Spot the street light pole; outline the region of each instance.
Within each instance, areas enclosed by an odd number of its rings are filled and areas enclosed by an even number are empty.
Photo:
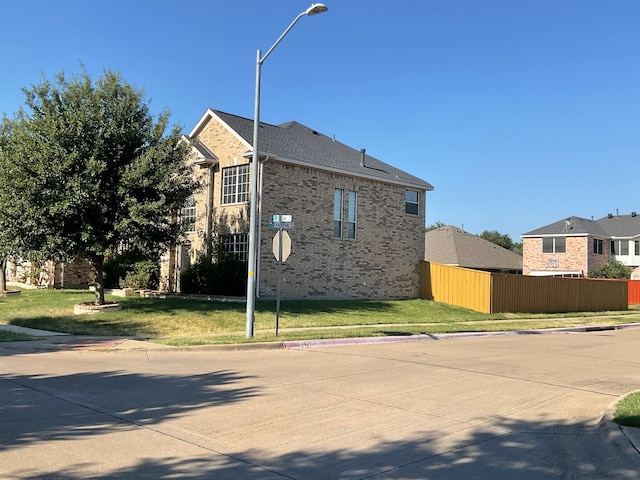
[[[261,73],[261,67],[265,60],[293,27],[303,16],[319,14],[329,10],[324,4],[316,3],[298,15],[267,52],[261,57],[261,50],[257,49],[256,68],[255,99],[254,108],[253,143],[252,162],[250,176],[251,187],[250,192],[250,214],[249,237],[248,267],[246,309],[246,338],[252,338],[254,333],[255,309],[256,285],[257,247],[258,246],[257,229],[258,176],[259,150],[260,95]]]

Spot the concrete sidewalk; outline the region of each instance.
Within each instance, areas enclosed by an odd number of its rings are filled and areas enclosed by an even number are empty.
[[[29,335],[36,337],[66,336],[70,335],[69,334],[30,328],[17,326],[8,324],[0,323],[0,330],[2,330]]]

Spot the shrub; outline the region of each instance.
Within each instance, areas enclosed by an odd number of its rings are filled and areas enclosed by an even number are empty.
[[[247,268],[246,264],[240,261],[232,259],[222,259],[218,262],[214,262],[202,255],[197,262],[189,266],[181,275],[181,289],[182,293],[191,294],[205,294],[231,296],[243,296],[246,292],[246,282]]]
[[[125,253],[109,258],[104,264],[104,284],[105,288],[125,288],[148,289],[157,289],[159,284],[159,264],[153,260],[143,258],[142,256],[129,253]]]
[[[599,278],[622,279],[630,279],[633,269],[617,261],[612,261],[612,262],[604,266],[590,271],[587,275],[591,278]]]
[[[124,281],[121,285],[123,288],[146,289],[157,289],[159,282],[159,265],[151,260],[134,263],[131,270],[126,275]]]

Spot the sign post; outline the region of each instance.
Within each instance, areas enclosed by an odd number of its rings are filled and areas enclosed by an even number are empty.
[[[290,255],[291,251],[291,240],[285,229],[293,228],[293,223],[290,215],[273,215],[272,221],[269,226],[279,229],[273,239],[273,253],[278,263],[277,272],[277,291],[276,308],[275,335],[278,336],[279,324],[280,303],[281,289],[281,277],[282,265]]]

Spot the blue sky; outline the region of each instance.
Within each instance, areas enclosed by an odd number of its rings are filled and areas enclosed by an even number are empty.
[[[572,215],[599,218],[609,213],[639,211],[640,109],[640,0],[325,0],[329,12],[301,19],[265,63],[262,70],[261,120],[275,124],[295,120],[430,182],[436,189],[427,196],[427,226],[437,221],[460,226],[473,233],[496,229],[518,241],[521,234]],[[144,89],[154,111],[171,110],[173,122],[181,124],[187,134],[209,107],[250,118],[253,114],[256,49],[267,50],[294,18],[313,2],[304,0],[111,0],[107,2],[68,0],[21,2],[4,1],[0,27],[0,111],[12,116],[25,101],[21,89],[61,72],[78,73],[81,62],[93,77],[108,69],[120,71],[127,81]]]

